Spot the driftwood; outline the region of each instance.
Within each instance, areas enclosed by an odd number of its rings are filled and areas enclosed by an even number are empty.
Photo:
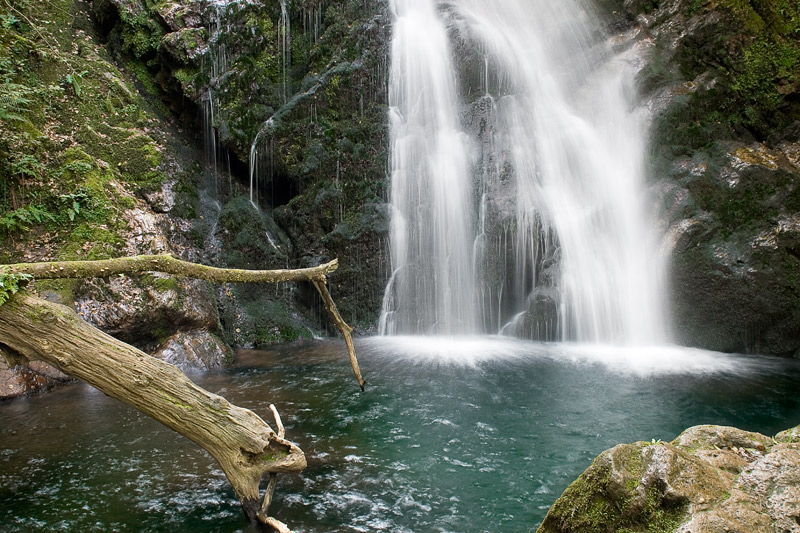
[[[47,362],[66,374],[82,379],[105,393],[134,407],[190,439],[208,451],[220,464],[241,503],[248,518],[260,521],[283,533],[291,531],[286,525],[267,515],[274,491],[278,472],[299,472],[306,467],[305,455],[297,446],[285,439],[285,431],[276,407],[270,406],[278,429],[277,433],[257,415],[195,385],[176,367],[154,358],[104,333],[85,322],[72,309],[19,292],[0,308],[0,354],[11,366],[36,360]],[[314,284],[333,320],[344,336],[354,373],[363,392],[365,382],[361,375],[350,334],[352,329],[342,319],[327,289],[327,276],[339,266],[337,260],[312,268],[285,270],[254,270],[223,269],[181,261],[169,255],[127,257],[95,261],[72,261],[5,265],[11,274],[28,274],[37,279],[68,279],[98,277],[154,271],[224,283],[232,282],[269,283],[292,281],[309,281]],[[259,493],[260,483],[268,473],[270,478],[262,500]]]
[[[256,413],[231,404],[222,397],[198,387],[174,366],[146,354],[98,330],[81,319],[72,309],[19,292],[0,308],[0,352],[12,365],[35,360],[47,362],[65,373],[86,381],[106,394],[132,406],[187,437],[208,451],[220,464],[249,518],[255,521],[260,510],[259,486],[265,475],[277,472],[298,472],[306,467],[306,459],[300,448],[277,434]]]
[[[343,320],[327,288],[327,275],[338,269],[338,259],[316,267],[299,269],[261,270],[250,270],[219,268],[183,261],[168,255],[144,255],[93,261],[74,261],[27,263],[22,263],[7,265],[11,273],[32,275],[36,279],[74,279],[92,277],[108,277],[114,275],[147,272],[160,272],[180,276],[197,278],[219,283],[273,283],[293,281],[307,281],[312,282],[322,298],[326,308],[345,339],[352,368],[361,390],[364,390],[365,382],[360,371],[351,336],[352,329]]]
[[[269,525],[281,532],[289,531],[287,527],[282,523],[268,516],[268,511],[271,504],[277,482],[277,473],[271,472],[269,475],[269,479],[258,516],[258,519],[264,523]],[[276,407],[270,403],[270,409],[273,414],[279,438],[285,438],[285,429]]]

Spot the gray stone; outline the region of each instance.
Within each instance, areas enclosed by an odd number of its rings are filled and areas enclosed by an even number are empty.
[[[204,330],[197,330],[177,333],[164,342],[161,347],[152,355],[176,366],[185,372],[195,370],[206,370],[224,367],[233,360],[233,353],[230,347],[217,337]]]

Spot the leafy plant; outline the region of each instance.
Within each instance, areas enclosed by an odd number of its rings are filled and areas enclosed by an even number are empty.
[[[0,265],[0,305],[6,302],[14,294],[24,287],[27,282],[31,280],[32,276],[28,274],[12,273],[9,267],[4,265]]]
[[[46,221],[55,222],[55,217],[47,210],[37,206],[29,205],[7,213],[2,217],[0,217],[0,233],[9,234],[25,230],[35,223],[41,224]]]
[[[4,29],[10,29],[20,21],[12,14],[0,14],[0,24]]]
[[[80,214],[82,208],[91,208],[92,200],[88,194],[84,190],[80,190],[76,193],[68,194],[63,194],[59,196],[59,199],[63,210],[67,215],[70,221],[75,221],[76,217]]]
[[[24,177],[36,179],[43,173],[44,167],[38,159],[32,155],[28,154],[20,155],[15,153],[9,164],[9,171],[12,176]]]
[[[81,97],[81,82],[83,82],[83,77],[89,72],[85,70],[84,72],[78,73],[74,72],[66,75],[65,79],[67,83],[71,85],[75,92],[76,96]]]
[[[26,106],[32,102],[27,97],[33,91],[28,87],[21,84],[6,82],[0,85],[0,120],[8,122],[21,122],[26,120],[23,114],[26,110]]]

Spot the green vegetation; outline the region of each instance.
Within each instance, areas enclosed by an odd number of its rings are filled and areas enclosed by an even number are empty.
[[[23,1],[0,3],[0,245],[7,251],[6,260],[14,259],[14,250],[25,250],[28,242],[53,242],[57,247],[54,256],[71,258],[108,257],[120,254],[127,225],[122,213],[136,205],[136,194],[159,186],[166,177],[162,154],[165,142],[151,126],[150,106],[124,81],[124,77],[99,46],[84,5],[69,0]]]
[[[663,501],[664,487],[650,481],[644,483],[645,471],[643,456],[645,448],[662,443],[639,442],[632,444],[622,444],[598,456],[587,470],[565,490],[561,497],[556,501],[539,530],[544,532],[567,531],[591,533],[602,531],[626,533],[665,533],[675,531],[687,514],[686,505],[671,505]]]
[[[6,302],[11,296],[19,291],[26,283],[32,279],[32,276],[25,274],[13,274],[7,266],[0,265],[0,305]]]
[[[689,100],[696,118],[695,128],[701,130],[704,135],[715,134],[727,127],[732,131],[745,130],[762,140],[790,125],[800,113],[800,4],[792,0],[764,0],[751,2],[746,0],[693,0],[686,5],[685,12],[686,17],[704,17],[712,11],[722,15],[721,22],[703,24],[681,41],[677,56],[684,76],[690,80],[709,70],[717,80],[712,89],[695,93]]]
[[[297,317],[290,314],[287,304],[291,289],[284,284],[265,290],[263,285],[257,288],[246,284],[237,284],[229,290],[230,299],[223,299],[222,304],[221,319],[226,326],[224,339],[231,344],[241,346],[251,345],[256,347],[311,338],[312,332],[300,324]],[[236,306],[232,305],[235,297]]]

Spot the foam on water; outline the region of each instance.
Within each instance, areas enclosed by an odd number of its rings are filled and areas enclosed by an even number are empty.
[[[392,336],[388,337],[374,337],[358,340],[358,347],[369,352],[397,359],[401,358],[413,363],[476,366],[490,362],[515,361],[544,359],[574,364],[600,364],[616,372],[641,376],[673,374],[695,374],[733,372],[744,372],[755,369],[764,369],[772,364],[770,359],[749,357],[735,354],[727,354],[673,345],[647,346],[620,346],[597,344],[559,343],[544,343],[499,336]]]

